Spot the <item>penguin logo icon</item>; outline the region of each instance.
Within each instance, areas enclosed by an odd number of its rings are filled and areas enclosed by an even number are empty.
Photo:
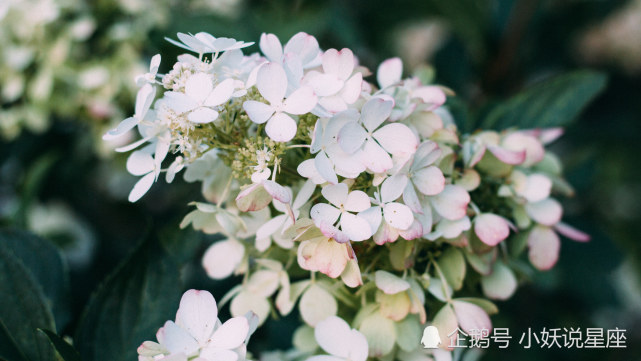
[[[433,326],[427,326],[424,330],[421,342],[425,349],[436,349],[441,343],[441,339],[437,327]]]

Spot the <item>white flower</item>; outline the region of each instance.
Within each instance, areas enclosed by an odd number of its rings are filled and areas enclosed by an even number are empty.
[[[289,114],[299,115],[307,113],[316,105],[317,99],[311,87],[304,86],[296,90],[284,100],[286,94],[288,82],[287,77],[282,66],[276,63],[269,63],[262,66],[258,72],[256,86],[261,94],[270,104],[268,105],[261,102],[251,100],[243,102],[243,107],[249,117],[254,123],[261,124],[267,122],[265,130],[268,136],[275,141],[282,142],[286,142],[292,139],[296,135],[297,127],[296,121]]]
[[[156,77],[160,63],[161,59],[161,54],[157,54],[151,58],[149,69],[149,72],[145,74],[137,76],[135,81],[138,86],[142,86],[147,83],[152,84],[156,83]]]
[[[178,33],[177,36],[181,42],[179,42],[169,38],[165,38],[166,40],[175,45],[182,48],[199,54],[200,55],[210,53],[218,53],[229,50],[239,49],[253,45],[253,42],[247,43],[233,39],[223,37],[217,38],[205,32],[200,32],[194,35],[182,33]]]
[[[164,95],[168,105],[175,111],[179,113],[188,113],[187,117],[191,122],[198,123],[208,123],[217,119],[219,114],[214,108],[228,101],[231,97],[234,90],[234,79],[225,79],[214,87],[211,75],[203,73],[196,73],[189,77],[185,85],[185,93],[177,92],[168,92]]]
[[[157,333],[158,344],[147,341],[140,346],[138,352],[142,360],[156,360],[161,355],[176,360],[186,360],[195,357],[209,361],[244,359],[245,353],[244,345],[248,338],[254,325],[250,325],[251,318],[245,317],[234,317],[223,324],[217,319],[218,312],[216,302],[212,295],[207,291],[189,290],[183,295],[176,316],[176,321],[167,321]]]
[[[331,316],[317,324],[314,332],[316,340],[320,347],[330,355],[322,355],[309,357],[306,361],[365,361],[368,356],[368,344],[364,335],[360,332],[351,328],[347,322],[336,316]]]
[[[103,136],[103,139],[108,140],[115,138],[125,133],[140,123],[145,117],[150,108],[156,93],[156,89],[150,84],[145,84],[138,92],[136,97],[135,112],[133,117],[130,117],[122,121],[116,128],[109,131]]]
[[[292,37],[283,48],[278,38],[273,34],[262,34],[259,45],[261,50],[267,59],[273,62],[282,62],[285,55],[293,55],[297,57],[300,64],[303,69],[312,68],[320,64],[320,49],[316,38],[304,32],[299,32]]]
[[[325,235],[342,243],[348,240],[359,242],[367,239],[372,236],[372,232],[369,223],[363,218],[351,212],[358,213],[370,208],[370,201],[367,195],[361,191],[355,191],[349,192],[347,184],[342,183],[335,185],[328,185],[322,188],[322,195],[332,204],[319,203],[313,206],[310,212],[311,217]],[[334,225],[338,220],[340,232]]]
[[[364,104],[361,111],[360,120],[347,123],[340,131],[338,135],[338,141],[342,149],[350,155],[361,149],[365,153],[363,160],[368,169],[376,173],[383,173],[393,167],[392,157],[388,154],[406,156],[413,154],[416,150],[418,143],[416,135],[404,124],[394,123],[380,127],[389,116],[394,105],[393,101],[377,97],[371,99]]]

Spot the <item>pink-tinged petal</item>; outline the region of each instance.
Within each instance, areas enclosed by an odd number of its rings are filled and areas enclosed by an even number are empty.
[[[363,149],[364,156],[362,160],[365,166],[369,169],[375,173],[383,173],[392,168],[393,166],[393,162],[391,158],[387,152],[373,140],[367,140]]]
[[[308,85],[312,87],[314,91],[318,96],[323,97],[333,95],[339,92],[344,85],[344,82],[338,78],[335,74],[326,74],[315,71],[311,71],[305,75],[303,79],[303,83]]]
[[[285,95],[288,83],[286,73],[280,64],[271,62],[273,63],[268,63],[262,66],[258,72],[256,85],[261,95],[272,104],[280,104],[282,101]]]
[[[375,97],[366,102],[363,106],[361,112],[361,120],[368,131],[373,132],[389,117],[394,106],[394,100],[386,100],[380,97]]]
[[[317,324],[314,333],[316,339],[320,347],[326,352],[338,358],[345,359],[349,356],[349,351],[353,348],[351,328],[347,322],[336,316],[331,316]]]
[[[370,230],[373,235],[378,229],[382,220],[382,213],[380,207],[376,206],[377,207],[371,207],[364,211],[358,213],[358,216],[366,220],[370,225]]]
[[[564,129],[560,127],[556,127],[558,128],[553,128],[541,129],[539,133],[538,137],[543,144],[548,144],[553,142],[564,134]]]
[[[255,123],[260,124],[264,123],[271,118],[274,113],[274,110],[272,106],[256,101],[249,100],[243,103],[243,108],[246,112],[250,119]]]
[[[293,119],[288,115],[284,113],[276,113],[267,123],[265,131],[270,138],[275,141],[280,142],[285,142],[289,141],[295,137],[297,130],[297,125],[294,119]]]
[[[234,91],[235,87],[235,83],[234,79],[228,78],[217,85],[211,93],[205,100],[204,105],[209,106],[217,106],[226,102],[230,99]]]
[[[337,137],[338,143],[341,147],[346,153],[351,154],[355,153],[357,150],[361,148],[367,137],[367,133],[359,123],[355,122],[348,122],[339,132]]]
[[[340,211],[336,208],[330,205],[323,203],[319,203],[314,205],[310,211],[310,217],[314,220],[317,225],[322,221],[326,223],[331,225],[335,224],[338,219],[340,215]]]
[[[546,153],[541,141],[532,136],[521,132],[515,132],[505,137],[501,142],[501,146],[506,149],[516,152],[524,151],[526,154],[523,164],[524,167],[529,167],[541,161]]]
[[[213,89],[213,85],[211,76],[207,74],[203,73],[197,73],[190,76],[187,81],[185,85],[185,94],[199,103],[202,103],[209,95]]]
[[[371,237],[372,235],[370,224],[365,219],[355,215],[347,212],[343,212],[340,221],[340,225],[342,232],[346,234],[351,241],[358,242],[363,241]]]
[[[403,201],[414,213],[421,214],[424,212],[421,206],[420,201],[417,194],[412,182],[408,182],[405,187],[403,191]]]
[[[318,271],[332,278],[337,278],[344,270],[349,259],[349,257],[346,244],[337,242],[331,240],[320,239],[313,255],[314,259],[314,265]]]
[[[476,217],[474,221],[474,230],[476,234],[482,242],[490,246],[495,246],[509,236],[509,226],[507,221],[503,218],[494,214],[488,213],[484,213]]]
[[[438,160],[441,156],[442,152],[437,143],[428,139],[419,145],[414,156],[413,162],[411,166],[411,170],[417,170],[423,168],[432,164]]]
[[[591,238],[589,234],[583,232],[569,225],[562,222],[559,222],[554,225],[554,229],[559,233],[564,236],[572,240],[580,242],[588,242]]]
[[[466,214],[468,204],[470,201],[469,193],[462,187],[454,185],[446,185],[442,192],[431,198],[431,202],[433,207],[440,215],[449,220],[457,220],[464,217]]]
[[[384,126],[372,134],[373,136],[384,149],[389,153],[395,155],[414,154],[418,145],[418,141],[416,135],[406,125],[399,123],[393,123]]]
[[[346,211],[353,212],[359,212],[367,210],[371,206],[369,198],[366,193],[362,191],[357,190],[349,193],[345,202],[344,207]]]
[[[345,183],[340,183],[335,185],[328,185],[322,188],[321,192],[324,198],[328,200],[330,203],[339,208],[342,207],[347,200],[348,194],[348,187]]]
[[[350,259],[347,263],[345,268],[341,274],[341,278],[345,285],[351,288],[355,288],[362,285],[363,283],[361,272],[356,259]]]
[[[245,253],[245,247],[239,242],[230,238],[230,240],[219,241],[211,245],[204,254],[202,261],[202,265],[209,277],[213,279],[223,279],[231,275],[241,262]]]
[[[295,91],[286,99],[284,103],[283,110],[288,113],[298,115],[307,113],[313,109],[316,105],[317,101],[317,97],[314,93],[313,89],[308,86],[303,86]]]
[[[456,330],[458,326],[457,317],[454,310],[450,304],[445,304],[436,314],[431,325],[437,327],[440,338],[440,347],[446,349],[451,344],[455,344],[458,336]],[[446,351],[442,351],[449,355],[450,353]],[[451,356],[449,360],[451,361]]]
[[[318,56],[320,51],[318,43],[315,37],[308,34],[304,32],[299,32],[290,39],[285,46],[284,51],[286,53],[293,53],[298,55],[301,59],[304,64],[310,63],[315,60]]]
[[[549,270],[555,265],[559,257],[560,245],[560,241],[558,236],[551,228],[542,226],[533,227],[528,236],[529,253],[528,254],[530,262],[539,270]]]
[[[275,182],[270,180],[263,181],[263,186],[267,193],[275,199],[283,203],[290,203],[292,195],[291,196],[291,191]]]
[[[235,317],[228,320],[217,329],[211,338],[211,342],[209,343],[208,347],[231,350],[240,346],[245,340],[249,331],[249,321],[244,317]]]
[[[319,99],[318,104],[324,108],[330,115],[338,113],[344,111],[348,109],[348,105],[343,99],[343,98],[338,95],[329,96],[323,97]]]
[[[287,76],[289,87],[300,85],[302,79],[304,74],[304,70],[301,61],[299,57],[293,54],[285,54],[283,58],[283,66]]]
[[[343,88],[340,92],[340,96],[347,104],[351,104],[355,103],[358,99],[361,93],[363,80],[362,77],[362,73],[359,72],[354,75],[348,79],[345,83]]]
[[[219,114],[218,112],[210,108],[205,107],[201,107],[189,113],[188,118],[191,122],[200,124],[204,124],[209,123],[217,119]]]
[[[421,224],[418,220],[414,220],[408,229],[404,230],[399,230],[399,235],[404,239],[409,241],[412,240],[422,237],[423,233],[423,228]]]
[[[397,229],[389,226],[387,222],[382,222],[379,228],[373,236],[374,242],[378,245],[383,245],[386,243],[390,243],[395,242],[399,235],[399,234]]]
[[[541,201],[533,203],[526,203],[525,208],[527,213],[532,219],[538,223],[548,226],[553,226],[561,220],[563,211],[561,204],[553,198],[548,198]]]
[[[491,333],[492,327],[491,321],[487,313],[480,307],[474,304],[467,302],[454,300],[452,303],[460,327],[469,334],[473,330],[486,330]]]
[[[329,159],[324,151],[320,151],[317,155],[314,160],[314,164],[318,172],[324,179],[326,181],[332,184],[338,184],[338,179],[334,170],[333,165]]]
[[[283,54],[282,46],[278,38],[273,34],[267,34],[263,33],[260,39],[259,46],[262,53],[271,61],[279,61]]]
[[[412,97],[422,99],[423,103],[427,105],[427,110],[432,111],[444,104],[446,100],[446,95],[440,87],[436,86],[424,86],[417,89],[412,92]]]
[[[330,74],[335,74],[339,79],[346,80],[352,73],[354,66],[354,56],[350,49],[345,48],[340,51],[334,49],[330,49],[325,52],[322,57],[322,64],[324,72]]]
[[[182,353],[186,355],[191,355],[197,352],[199,348],[198,342],[186,331],[171,321],[167,321],[162,328],[158,330],[157,337],[162,345],[170,352],[175,354]]]
[[[403,66],[400,58],[399,57],[388,59],[381,63],[377,70],[377,81],[381,89],[385,88],[401,80]]]
[[[407,230],[412,224],[414,220],[413,214],[410,208],[403,204],[395,202],[385,204],[383,208],[383,214],[386,221],[390,226],[396,228],[400,230]]]
[[[512,151],[498,146],[493,146],[491,145],[486,147],[494,156],[502,162],[506,164],[515,165],[521,164],[525,161],[526,155],[525,150],[516,151]]]
[[[532,174],[527,177],[525,187],[520,194],[530,202],[537,202],[545,199],[549,197],[552,187],[552,181],[546,176],[542,174]]]
[[[415,172],[412,181],[418,190],[423,194],[432,196],[441,193],[445,188],[445,180],[444,176],[442,172],[438,167],[434,166],[430,166],[419,170]]]
[[[397,174],[387,178],[381,185],[381,201],[384,203],[392,202],[399,198],[404,191],[409,181],[408,177],[404,174]]]
[[[134,186],[128,197],[129,202],[135,202],[141,198],[150,189],[153,184],[155,180],[155,176],[153,172],[151,172],[140,179]]]
[[[323,235],[331,239],[332,239],[341,244],[349,242],[350,239],[348,235],[340,230],[336,227],[322,220],[318,226],[321,231]]]
[[[213,296],[207,291],[203,291],[191,289],[184,293],[181,299],[179,308],[176,315],[176,324],[188,331],[190,335],[196,339],[201,344],[205,344],[211,335],[216,325],[218,312],[216,302]]]

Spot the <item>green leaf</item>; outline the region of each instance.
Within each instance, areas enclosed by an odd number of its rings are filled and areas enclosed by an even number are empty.
[[[69,288],[68,269],[60,252],[57,247],[47,240],[27,232],[16,230],[2,230],[0,234],[0,247],[12,254],[19,259],[34,279],[41,287],[45,297],[46,303],[53,313],[58,329],[62,329],[67,324],[71,317],[69,306]]]
[[[153,339],[156,332],[167,320],[173,318],[179,302],[181,288],[178,267],[155,238],[148,237],[102,284],[92,296],[76,331],[74,343],[84,361],[102,360],[119,361],[136,359],[136,349],[143,341]]]
[[[55,325],[51,312],[48,308],[43,292],[32,275],[14,254],[4,247],[0,247],[0,358],[9,361],[49,361],[54,360],[54,352],[46,337],[38,332],[38,328],[54,329]]]
[[[605,88],[607,81],[607,76],[602,73],[588,70],[581,70],[561,75],[537,84],[509,99],[505,102],[497,106],[490,112],[482,123],[482,128],[501,130],[513,127],[525,129],[532,128],[566,126],[571,123],[592,100]]]
[[[65,361],[81,361],[80,357],[77,351],[68,343],[55,333],[51,331],[47,330],[40,329],[39,331],[45,334],[62,359]]]

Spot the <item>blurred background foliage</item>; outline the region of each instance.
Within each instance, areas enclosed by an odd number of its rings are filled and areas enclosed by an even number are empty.
[[[0,61],[2,93],[0,159],[0,221],[3,226],[28,229],[57,244],[70,268],[69,312],[56,316],[56,326],[63,335],[79,334],[88,325],[80,316],[93,291],[118,264],[141,253],[130,254],[142,239],[154,238],[159,244],[142,243],[144,247],[163,248],[171,264],[181,265],[182,288],[200,287],[212,290],[218,299],[238,280],[208,281],[198,259],[214,238],[177,228],[188,208],[184,200],[199,199],[199,187],[179,182],[169,187],[160,183],[137,204],[128,204],[126,197],[135,180],[124,172],[124,157],[114,154],[98,136],[132,111],[135,88],[131,69],[144,69],[150,56],[161,52],[165,60],[159,70],[164,73],[179,51],[163,39],[178,32],[204,32],[256,42],[262,32],[274,33],[284,40],[301,30],[317,36],[322,48],[352,48],[362,64],[373,70],[384,59],[397,55],[403,59],[406,74],[417,70],[435,76],[436,82],[450,87],[458,96],[448,101],[462,127],[474,132],[481,120],[506,99],[547,78],[578,69],[591,69],[608,75],[608,86],[568,129],[554,149],[564,161],[566,177],[575,188],[576,196],[564,202],[566,220],[593,235],[589,244],[563,242],[560,262],[552,271],[524,275],[526,281],[511,300],[499,303],[501,312],[493,318],[495,327],[509,327],[515,339],[528,328],[598,327],[626,329],[628,349],[615,350],[522,349],[516,339],[508,350],[490,349],[483,359],[554,360],[637,360],[641,352],[641,172],[638,151],[641,128],[641,0],[521,0],[353,0],[310,1],[214,0],[187,1],[45,0],[60,7],[56,18],[41,27],[33,42],[64,38],[70,25],[81,19],[92,19],[92,28],[80,38],[70,39],[71,49],[60,64],[64,71],[56,71],[45,48],[35,48],[31,60],[17,70],[9,67],[7,45]],[[267,323],[250,346],[255,350],[288,347],[295,315],[285,320]],[[25,90],[46,68],[51,70],[50,89],[44,98],[7,90],[16,75],[22,76]],[[106,79],[87,88],[77,87],[88,68],[106,70]],[[11,11],[0,23],[0,38],[19,43],[10,29]],[[34,124],[26,118],[34,108],[40,116]],[[136,268],[130,272],[144,278],[149,273]],[[112,276],[112,288],[127,287]]]

